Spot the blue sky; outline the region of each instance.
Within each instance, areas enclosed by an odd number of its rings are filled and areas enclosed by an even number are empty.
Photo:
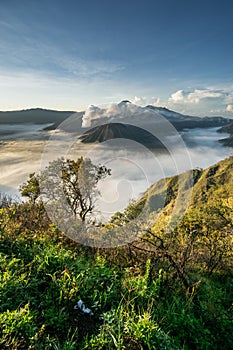
[[[233,116],[233,23],[232,18],[233,4],[231,0],[214,1],[152,0],[69,0],[65,1],[61,0],[0,0],[0,110],[7,110],[37,107],[72,110],[81,110],[92,104],[105,104],[127,99],[142,105],[151,104],[164,106],[186,113],[203,115],[208,114]]]

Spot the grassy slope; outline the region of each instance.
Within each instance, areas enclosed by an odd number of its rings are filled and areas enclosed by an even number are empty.
[[[214,249],[216,254],[225,253],[225,242],[228,232],[232,234],[233,182],[233,156],[223,161],[205,170],[194,170],[194,183],[191,204],[184,221],[175,232],[176,238],[160,233],[167,250],[166,254],[162,254],[161,246],[153,253],[147,253],[128,246],[109,250],[97,250],[81,246],[63,236],[54,226],[48,222],[42,207],[25,204],[0,209],[1,308],[1,330],[0,349],[70,349],[169,349],[231,350],[233,345],[232,332],[232,277],[229,267],[230,251],[215,270],[207,269],[206,256]],[[167,179],[166,204],[162,211],[156,229],[159,233],[159,224],[166,223],[174,204],[178,186],[176,177]],[[190,238],[194,233],[197,238],[182,273],[187,274],[192,283],[190,288],[186,288],[167,258],[168,254],[180,267],[184,254],[190,246]],[[158,201],[154,199],[165,191],[164,183],[160,181],[149,189],[149,203],[155,206]],[[80,311],[73,309],[75,303],[81,298],[94,311],[94,317],[86,316]],[[221,208],[220,212],[216,212],[212,209]],[[185,178],[181,180],[185,186]],[[143,198],[138,205],[143,203]]]
[[[180,189],[182,190],[184,198],[190,190],[190,186],[185,186],[191,179],[193,184],[192,190],[192,194],[190,202],[190,210],[203,204],[203,202],[210,203],[217,200],[228,206],[232,211],[233,209],[233,156],[232,156],[204,170],[200,169],[195,169],[179,176],[174,176],[158,182],[151,186],[150,188],[140,200],[138,205],[141,205],[141,202],[146,202],[150,207],[150,211],[153,211],[157,209],[161,209],[161,203],[162,205],[161,215],[165,212],[172,210],[174,206]]]

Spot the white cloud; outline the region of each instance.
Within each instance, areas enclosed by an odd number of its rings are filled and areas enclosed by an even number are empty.
[[[141,106],[151,105],[156,106],[160,106],[160,102],[161,102],[160,98],[156,97],[143,97],[135,96],[132,100],[131,98],[131,102],[134,104]]]
[[[179,90],[177,91],[171,95],[172,96],[168,99],[172,102],[175,103],[183,102],[185,99],[184,92],[183,90]]]
[[[188,94],[187,97],[187,101],[191,103],[199,103],[201,100],[206,99],[212,99],[221,98],[223,95],[223,93],[218,91],[209,90],[209,89],[204,90],[200,90],[196,89],[195,91]]]
[[[223,115],[227,112],[231,112],[231,106],[233,106],[233,93],[232,89],[228,88],[224,89],[216,88],[200,88],[185,90],[181,89],[171,94],[167,101],[163,104],[167,106],[167,107],[183,113],[199,115],[204,115],[213,114],[211,115],[221,114]]]
[[[232,104],[228,104],[226,108],[226,111],[229,112],[233,112],[233,105]]]
[[[146,98],[142,97],[135,96],[133,100],[131,101],[135,104],[140,105],[145,105],[146,103]]]
[[[111,121],[113,117],[115,121],[123,120],[122,119],[130,117],[138,118],[141,120],[143,115],[151,116],[151,110],[129,102],[122,102],[120,103],[113,103],[108,106],[104,108],[99,107],[94,105],[89,106],[85,112],[83,116],[82,123],[82,127],[90,127],[93,120],[96,120],[104,117],[105,118],[110,118]]]
[[[194,89],[196,90],[190,92],[186,92],[183,90],[179,90],[172,94],[170,98],[169,97],[169,102],[176,103],[197,104],[206,99],[217,99],[225,96],[223,92],[219,90],[201,89]]]
[[[157,107],[160,106],[160,102],[161,102],[160,98],[152,97],[151,102],[150,104]]]

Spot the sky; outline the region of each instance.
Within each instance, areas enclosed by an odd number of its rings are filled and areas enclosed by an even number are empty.
[[[84,110],[90,105],[103,105],[127,99],[139,105],[151,104],[161,106],[192,115],[222,115],[233,117],[233,23],[232,19],[233,7],[232,0],[211,1],[165,0],[43,0],[0,0],[0,110],[10,110],[36,107],[75,111]]]

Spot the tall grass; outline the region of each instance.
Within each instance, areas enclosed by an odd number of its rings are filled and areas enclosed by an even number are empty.
[[[0,316],[0,326],[1,330],[0,349],[70,350],[79,349],[159,349],[197,349],[204,350],[221,349],[232,349],[232,282],[229,271],[209,275],[194,265],[191,272],[198,282],[190,292],[170,273],[165,261],[154,261],[142,252],[140,258],[135,251],[130,256],[128,246],[112,250],[99,250],[83,247],[63,236],[47,219],[40,205],[32,206],[28,204],[12,204],[0,209],[0,264],[1,268],[0,287],[1,295]],[[81,310],[75,310],[74,306],[80,298],[93,311],[94,316],[84,315]]]

